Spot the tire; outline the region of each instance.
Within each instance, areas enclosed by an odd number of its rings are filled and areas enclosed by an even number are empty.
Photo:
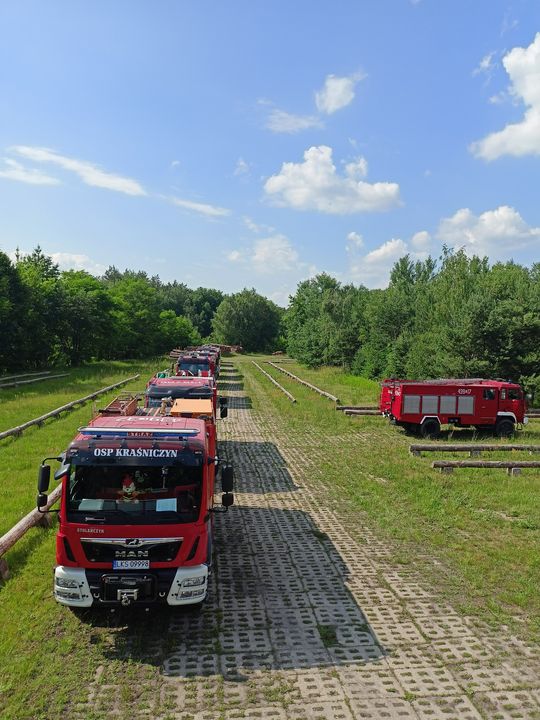
[[[499,437],[510,437],[515,433],[515,427],[514,422],[510,419],[505,418],[497,421],[495,428],[495,434]]]
[[[429,418],[424,421],[420,427],[420,433],[423,438],[428,439],[434,439],[438,437],[440,433],[440,424],[438,420],[434,418]]]

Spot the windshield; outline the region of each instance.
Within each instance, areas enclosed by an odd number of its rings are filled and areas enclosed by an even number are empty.
[[[178,368],[182,371],[186,371],[196,376],[199,371],[209,371],[209,361],[193,362],[185,361],[181,361]]]
[[[68,520],[76,522],[119,524],[191,523],[199,518],[201,503],[202,466],[173,465],[169,466],[130,465],[79,465],[73,464],[69,479],[67,507]]]

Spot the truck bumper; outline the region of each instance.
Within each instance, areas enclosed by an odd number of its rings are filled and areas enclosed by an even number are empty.
[[[196,604],[202,602],[207,595],[208,577],[208,567],[204,564],[196,566],[142,571],[124,571],[90,570],[60,566],[55,569],[54,584],[55,599],[62,604],[73,607],[87,608],[92,607],[168,605],[173,606]]]

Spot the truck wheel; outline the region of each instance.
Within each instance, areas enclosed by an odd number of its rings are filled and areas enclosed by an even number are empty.
[[[436,419],[432,418],[424,421],[420,428],[420,433],[423,438],[429,439],[433,439],[438,437],[440,433],[440,422]]]
[[[511,419],[502,419],[497,422],[495,428],[495,434],[499,437],[511,437],[514,433],[515,430],[514,423]]]

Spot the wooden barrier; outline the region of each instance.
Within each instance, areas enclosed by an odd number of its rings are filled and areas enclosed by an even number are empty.
[[[23,424],[0,433],[0,440],[13,435],[19,435],[28,428],[34,425],[42,425],[44,421],[61,413],[69,410],[78,404],[82,404],[98,396],[138,378],[141,375],[137,374],[115,384],[108,386],[77,400],[71,402]]]
[[[482,452],[509,451],[540,452],[540,445],[508,444],[445,444],[413,444],[409,446],[409,450],[412,455],[420,456],[422,452],[469,452],[471,456],[480,456]]]
[[[345,411],[366,410],[371,410],[379,412],[378,407],[373,405],[357,406],[352,406],[340,405],[336,407],[336,410],[347,412]]]
[[[467,460],[453,460],[449,461],[434,461],[431,468],[437,468],[444,473],[452,473],[455,468],[476,468],[493,469],[500,468],[507,469],[508,475],[516,475],[521,473],[521,469],[530,468],[540,468],[540,461],[493,461],[485,460],[481,461]]]
[[[4,376],[0,377],[0,383],[2,383],[6,380],[18,379],[20,378],[47,375],[52,371],[37,371],[35,372],[21,373],[14,375]]]
[[[300,378],[286,370],[280,367],[276,363],[269,361],[265,361],[270,365],[279,371],[285,374],[301,384],[311,389],[321,395],[331,400],[336,403],[339,403],[339,399],[323,390]]]
[[[267,378],[287,396],[291,401],[291,402],[296,403],[296,399],[282,386],[269,374],[254,361],[251,361]]]
[[[15,545],[18,540],[31,528],[38,525],[49,527],[51,524],[51,514],[40,513],[36,508],[21,520],[10,530],[0,538],[0,578],[6,581],[9,577],[9,570],[7,562],[2,556]],[[61,486],[57,486],[49,496],[45,509],[49,509],[59,500],[61,493]]]
[[[6,383],[0,384],[0,388],[4,388],[15,387],[21,385],[29,384],[47,380],[59,378],[68,376],[70,373],[61,373],[63,374],[47,375],[26,380],[17,380]]]
[[[350,416],[382,416],[378,409],[347,409],[343,411],[345,415]]]

